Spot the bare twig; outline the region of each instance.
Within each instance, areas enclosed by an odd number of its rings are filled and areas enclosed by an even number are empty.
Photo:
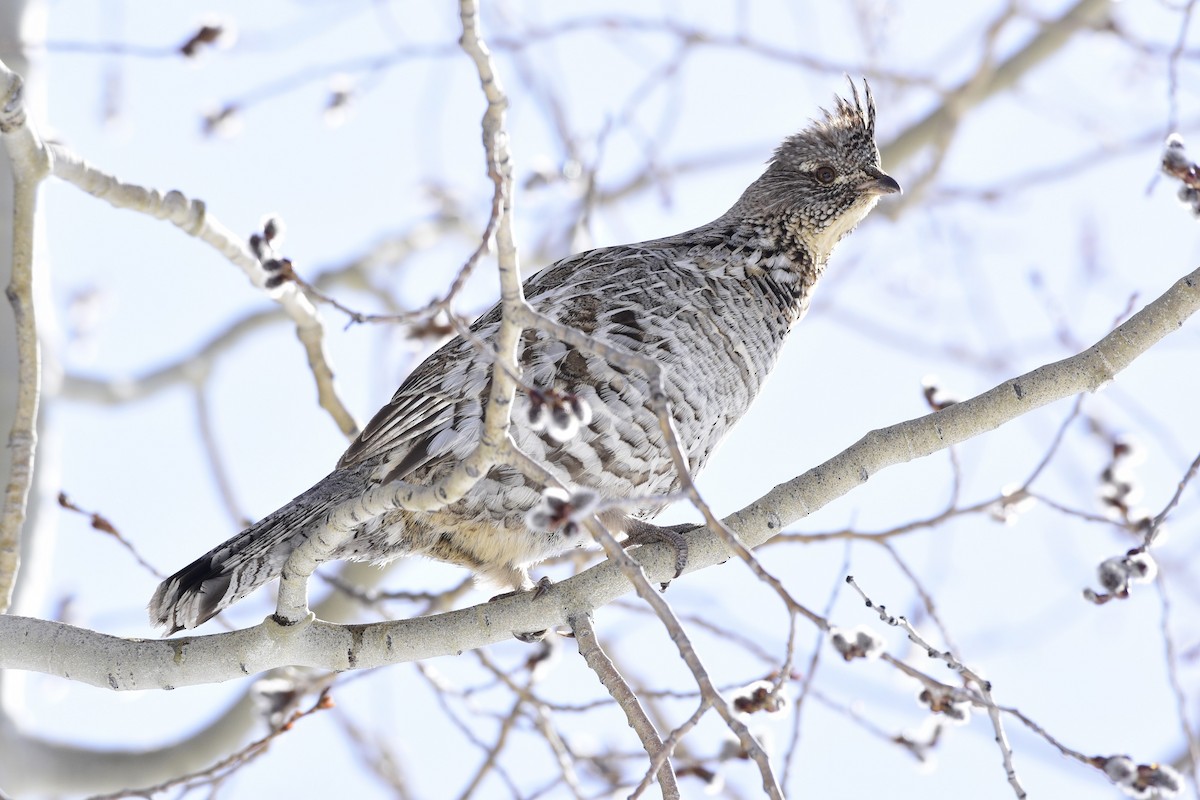
[[[1110,6],[1112,0],[1079,0],[1058,18],[1044,24],[1039,32],[1022,47],[991,69],[970,77],[949,92],[931,113],[880,148],[882,161],[886,164],[907,161],[923,147],[940,139],[948,129],[953,129],[958,119],[987,99],[1017,83],[1028,72],[1061,49],[1079,29],[1099,18]]]
[[[1159,592],[1161,608],[1161,630],[1164,648],[1164,658],[1171,690],[1176,702],[1176,712],[1187,750],[1187,758],[1186,763],[1192,776],[1193,790],[1200,799],[1200,738],[1191,720],[1188,696],[1181,681],[1176,641],[1170,625],[1171,611],[1171,603],[1164,574],[1160,571],[1157,576],[1156,585]]]
[[[580,654],[624,712],[629,725],[638,736],[648,755],[654,760],[664,746],[660,737],[635,694],[603,650],[597,638],[595,629],[588,614],[583,612],[568,619],[574,633]],[[674,772],[667,757],[656,772],[664,798],[676,798],[680,796]]]
[[[634,798],[641,796],[649,786],[654,776],[658,774],[684,736],[695,727],[703,716],[712,707],[709,696],[702,696],[700,704],[690,717],[672,731],[663,742],[663,745],[652,758],[648,769],[642,780],[630,796]]]
[[[183,787],[190,790],[201,786],[217,784],[233,772],[266,752],[271,742],[294,727],[296,722],[317,712],[333,707],[333,699],[328,695],[331,688],[327,687],[321,691],[313,705],[307,709],[293,712],[283,724],[238,751],[203,770],[178,776],[154,786],[135,789],[127,789],[107,794],[93,796],[88,800],[116,800],[127,797],[149,797],[176,787]]]
[[[552,705],[534,694],[533,687],[542,674],[535,662],[543,656],[532,657],[523,666],[529,670],[529,678],[523,686],[495,663],[486,650],[475,650],[476,659],[512,692],[524,701],[526,708],[526,716],[530,717],[533,724],[542,735],[559,766],[562,780],[578,800],[582,800],[586,795],[575,769],[574,756],[556,729],[550,711],[555,710],[573,711],[582,709]],[[542,646],[548,649],[553,647],[552,640],[545,640]]]
[[[120,377],[108,379],[68,373],[63,380],[62,393],[71,399],[97,403],[121,403],[144,398],[182,383],[194,383],[196,376],[208,373],[217,359],[242,343],[247,336],[282,318],[277,310],[269,309],[252,313],[232,323],[193,351],[173,363],[127,377]]]
[[[459,795],[459,800],[468,800],[486,777],[497,765],[499,757],[507,743],[508,737],[521,715],[523,700],[519,698],[512,705],[510,711],[504,715],[499,729],[491,746],[487,749],[485,759],[479,766],[468,784]]]
[[[610,560],[615,562],[622,573],[632,584],[637,595],[648,603],[665,626],[682,659],[699,685],[702,697],[716,710],[739,741],[743,749],[758,767],[764,790],[769,797],[782,800],[783,795],[765,750],[717,689],[672,608],[652,586],[641,565],[630,556],[606,528],[593,518],[584,525],[595,539],[601,543]],[[659,766],[656,761],[651,767],[656,772]]]
[[[70,373],[63,377],[62,394],[73,399],[96,403],[121,403],[149,396],[182,383],[194,383],[197,375],[207,373],[218,359],[233,351],[250,335],[268,325],[288,317],[282,306],[250,313],[225,327],[178,360],[137,374],[107,378]],[[400,262],[451,233],[465,235],[465,225],[456,214],[444,213],[433,220],[415,225],[401,234],[385,238],[360,255],[344,263],[323,269],[310,280],[296,282],[307,291],[311,288],[319,299],[327,295],[327,286],[346,283],[364,289],[368,271],[382,264]],[[406,314],[396,309],[378,318],[391,322],[425,322],[430,313],[437,313],[439,306],[431,311],[423,310]],[[352,318],[373,316],[349,309]],[[356,430],[342,430],[351,440],[356,434]],[[390,299],[378,291],[373,291],[387,304]]]
[[[477,785],[487,771],[493,771],[505,784],[515,798],[520,794],[512,777],[496,757],[503,746],[509,732],[520,716],[520,706],[526,701],[519,696],[510,709],[499,717],[501,728],[490,745],[476,736],[469,725],[462,719],[449,702],[451,697],[462,693],[449,685],[445,678],[435,671],[430,665],[417,664],[417,673],[430,684],[435,700],[443,710],[447,718],[475,748],[484,753],[485,758],[471,785]],[[464,791],[463,796],[467,795],[470,791]]]
[[[225,466],[212,422],[212,415],[208,399],[207,388],[202,381],[197,381],[193,388],[196,410],[195,414],[199,437],[214,481],[223,505],[235,528],[239,530],[248,526],[253,521],[242,511],[238,502],[234,484]]]
[[[1196,0],[1188,0],[1183,6],[1176,42],[1168,56],[1168,90],[1169,110],[1166,131],[1168,135],[1178,129],[1178,80],[1179,62],[1185,48],[1189,26],[1196,4]]]
[[[941,651],[926,642],[905,617],[889,615],[883,606],[874,604],[866,594],[851,577],[847,576],[846,580],[864,600],[869,608],[875,608],[881,621],[904,630],[909,639],[927,652],[930,658],[938,658],[976,687],[991,720],[996,742],[1000,749],[1007,779],[1017,799],[1024,800],[1027,794],[1020,782],[1013,761],[1013,753],[1001,720],[1001,713],[991,696],[992,684],[962,662],[949,650]]]
[[[118,208],[130,209],[169,221],[181,230],[204,241],[241,269],[255,286],[265,290],[269,277],[243,241],[211,215],[202,201],[189,199],[177,191],[162,193],[124,182],[96,168],[65,147],[56,144],[50,146],[54,161],[54,175],[103,200]],[[319,403],[333,418],[344,434],[354,435],[359,427],[338,396],[333,380],[333,373],[324,350],[324,329],[315,308],[296,286],[285,284],[267,294],[284,309],[295,325],[297,335],[303,345],[317,386]]]
[[[356,724],[349,714],[342,712],[340,708],[334,708],[334,718],[341,726],[347,737],[354,745],[354,752],[366,767],[395,793],[397,800],[413,800],[414,796],[400,757],[382,737],[369,733]]]
[[[58,496],[58,503],[60,507],[89,518],[90,526],[94,529],[112,536],[134,557],[138,564],[160,580],[165,576],[152,565],[144,559],[131,542],[127,540],[109,520],[98,512],[88,511],[80,507],[70,500],[65,492],[60,492]]]
[[[801,677],[801,687],[794,705],[791,735],[791,741],[784,759],[783,785],[786,790],[790,782],[791,771],[798,751],[801,739],[801,723],[806,699],[814,690],[816,674],[820,661],[820,657],[823,650],[822,645],[826,635],[826,629],[822,629],[818,632],[805,673]],[[836,581],[831,591],[822,615],[828,620],[844,582]],[[847,544],[840,574],[844,574],[849,566],[850,548]],[[780,680],[791,680],[793,676],[789,674],[781,674]],[[793,615],[792,622],[794,630],[795,617]],[[789,631],[789,639],[794,634]]]
[[[276,619],[290,626],[312,617],[308,609],[307,588],[309,577],[351,534],[362,519],[373,518],[396,507],[415,511],[430,511],[460,500],[486,472],[498,463],[504,454],[519,372],[517,349],[523,328],[518,316],[528,307],[523,294],[512,220],[512,159],[504,123],[507,100],[478,27],[478,8],[473,0],[461,0],[460,11],[463,33],[459,44],[475,63],[487,105],[482,122],[484,148],[489,176],[494,185],[492,210],[479,246],[460,274],[461,280],[495,237],[503,319],[495,340],[495,356],[488,400],[478,445],[445,478],[429,486],[416,486],[399,481],[375,487],[329,514],[327,526],[295,549],[281,570]]]
[[[1155,540],[1162,525],[1171,512],[1177,507],[1184,491],[1200,470],[1200,453],[1193,460],[1177,484],[1176,489],[1169,501],[1159,513],[1152,520],[1145,533],[1145,542],[1148,546]]]

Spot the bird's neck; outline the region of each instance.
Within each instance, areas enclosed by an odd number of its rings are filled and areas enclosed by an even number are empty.
[[[737,213],[736,207],[724,216],[688,235],[690,241],[704,240],[710,247],[706,249],[706,256],[695,265],[717,280],[744,280],[758,285],[788,319],[790,325],[804,313],[814,286],[824,269],[827,253],[814,252],[813,247],[786,218],[775,216],[753,216]]]
[[[808,273],[819,273],[823,270],[831,248],[816,247],[822,242],[815,242],[802,228],[798,220],[781,215],[743,217],[736,221],[735,235],[754,242],[756,248],[774,255],[781,265],[802,276]]]

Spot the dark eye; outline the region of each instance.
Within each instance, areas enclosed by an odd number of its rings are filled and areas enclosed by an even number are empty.
[[[828,165],[823,165],[825,166],[818,167],[814,174],[817,180],[822,184],[829,185],[835,180],[837,174],[834,168]]]

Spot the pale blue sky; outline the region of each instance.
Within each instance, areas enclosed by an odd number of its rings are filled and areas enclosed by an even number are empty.
[[[799,328],[760,401],[713,460],[700,485],[718,513],[729,513],[851,444],[868,430],[926,413],[919,382],[933,372],[962,397],[1075,350],[1055,336],[1060,320],[1083,347],[1104,334],[1135,293],[1139,307],[1196,265],[1196,227],[1163,181],[1150,193],[1159,144],[1130,147],[1067,179],[1019,187],[997,202],[950,202],[947,191],[987,189],[1161,129],[1169,116],[1165,60],[1094,32],[1080,38],[1017,87],[968,115],[930,191],[894,222],[883,205],[836,253],[811,315]],[[316,274],[431,216],[430,182],[451,191],[481,230],[489,194],[477,127],[483,104],[470,63],[456,52],[402,62],[381,73],[338,129],[321,123],[327,80],[252,104],[235,139],[203,139],[200,114],[300,70],[386,52],[398,43],[453,46],[458,16],[450,4],[267,2],[203,6],[239,20],[237,45],[197,62],[48,51],[45,60],[52,134],[121,178],[198,197],[231,229],[249,234],[268,211],[288,222],[287,252],[304,274]],[[1099,561],[1132,545],[1107,527],[1073,522],[1042,507],[1008,528],[978,516],[896,541],[969,661],[994,680],[998,702],[1019,707],[1068,744],[1090,754],[1126,751],[1143,761],[1173,756],[1180,741],[1161,656],[1158,602],[1152,591],[1097,609],[1078,599]],[[99,315],[87,346],[64,352],[68,372],[114,377],[140,373],[188,354],[229,323],[270,304],[231,264],[171,227],[53,185],[45,194],[54,297],[61,320],[74,293],[100,292]],[[637,106],[635,132],[615,132],[599,155],[599,185],[612,188],[643,168],[646,141],[667,165],[717,151],[747,154],[719,168],[680,177],[597,214],[589,231],[594,245],[659,237],[708,221],[729,207],[778,143],[845,87],[844,78],[721,47],[699,47],[682,65],[679,82]],[[61,400],[51,409],[63,489],[81,506],[103,512],[164,573],[177,569],[234,531],[197,442],[193,394],[183,386],[119,408]],[[320,408],[291,327],[281,321],[256,333],[216,366],[209,392],[217,439],[244,513],[264,515],[324,475],[346,443]],[[745,4],[754,37],[849,70],[875,67],[952,86],[977,64],[981,27],[1003,4],[862,2]],[[673,52],[667,36],[581,34],[498,58],[509,97],[518,180],[565,157],[537,99],[548,86],[561,101],[583,158],[596,161],[595,134],[624,111],[648,70]],[[938,769],[923,775],[909,756],[810,699],[791,793],[817,797],[1011,797],[985,720],[951,732],[937,748]],[[1111,429],[1135,434],[1147,447],[1145,506],[1157,512],[1200,445],[1195,415],[1197,325],[1191,322],[1085,407]],[[116,748],[160,744],[201,724],[245,688],[239,684],[124,696],[39,676],[29,678],[30,719],[39,732]],[[403,755],[418,797],[454,796],[481,756],[451,728],[412,667],[405,664],[336,689],[338,705]],[[157,581],[78,517],[63,517],[47,615],[68,595],[74,622],[119,635],[151,636],[143,609]],[[226,786],[227,796],[388,796],[349,751],[334,720],[319,716],[305,722]],[[877,599],[910,614],[918,602],[913,586],[878,547],[831,545],[765,548],[762,561],[809,607],[823,609],[846,563]],[[791,530],[882,529],[943,510],[950,489],[948,459],[893,468]],[[50,41],[176,45],[201,18],[199,5],[59,1],[50,5]],[[399,332],[358,326],[322,309],[342,396],[362,422],[386,399],[413,362]],[[781,654],[787,617],[734,563],[679,581],[668,595],[680,612],[722,622]],[[960,449],[967,505],[1030,473],[1070,405],[1063,402]],[[918,727],[917,688],[879,664],[841,664],[824,653],[819,688],[891,732]],[[661,687],[688,687],[667,639],[650,619],[602,608],[596,623],[636,674]],[[1100,775],[1064,762],[1049,746],[1010,725],[1020,772],[1034,797],[1112,798]],[[542,241],[550,259],[570,251],[560,235],[573,207],[571,190],[554,187],[521,192],[517,226],[527,268]],[[1066,503],[1091,509],[1104,448],[1079,429],[1041,488]],[[412,305],[443,285],[474,243],[461,237],[380,276]],[[882,143],[931,109],[935,94],[875,81]],[[503,14],[552,22],[560,15],[661,17],[658,5],[542,3],[506,5]],[[1185,588],[1192,545],[1180,523],[1163,559],[1177,568],[1181,645],[1195,643],[1196,596]],[[544,693],[562,702],[582,702],[599,694],[567,641]],[[1117,17],[1148,40],[1173,43],[1179,16],[1158,4],[1120,3]],[[700,633],[697,640],[722,684],[762,677],[764,665]],[[412,561],[388,576],[390,589],[444,588],[461,578],[453,567]],[[565,723],[582,749],[587,734],[631,751],[637,744],[612,711]],[[662,5],[705,30],[736,32],[739,4]],[[487,682],[472,655],[429,665],[464,686]],[[531,754],[527,789],[553,776],[534,737],[515,744]],[[235,607],[228,619],[249,625],[271,609],[267,590]],[[1179,118],[1196,122],[1195,70],[1183,64]],[[838,625],[875,623],[845,592],[831,616]],[[1007,30],[996,46],[1003,57],[1034,31],[1029,20]],[[696,752],[714,751],[723,731],[710,719],[696,733]],[[480,310],[496,292],[486,269],[467,293]],[[749,767],[735,764],[729,778],[748,798],[758,783]],[[116,75],[118,119],[102,120],[103,93]],[[529,651],[515,642],[491,652],[499,663],[517,664]],[[928,160],[888,168],[908,189]],[[1040,18],[1056,17],[1063,3],[1029,3]],[[769,723],[780,747],[791,734],[787,720]],[[852,10],[874,20],[866,43]],[[817,632],[802,628],[804,665]],[[905,653],[900,634],[885,631],[895,654]],[[371,305],[362,293],[339,292],[350,304]],[[1181,508],[1179,523],[1196,520],[1196,503]],[[510,796],[495,780],[481,796]],[[676,508],[663,521],[695,518]],[[498,692],[479,701],[502,709]]]

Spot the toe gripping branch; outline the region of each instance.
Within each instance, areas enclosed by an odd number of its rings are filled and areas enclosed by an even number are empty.
[[[688,559],[688,545],[685,533],[703,527],[690,522],[668,527],[657,526],[641,520],[631,520],[623,545],[627,547],[658,543],[668,544],[675,550],[675,570],[671,580],[679,577],[686,567]],[[661,585],[664,591],[670,580]]]

